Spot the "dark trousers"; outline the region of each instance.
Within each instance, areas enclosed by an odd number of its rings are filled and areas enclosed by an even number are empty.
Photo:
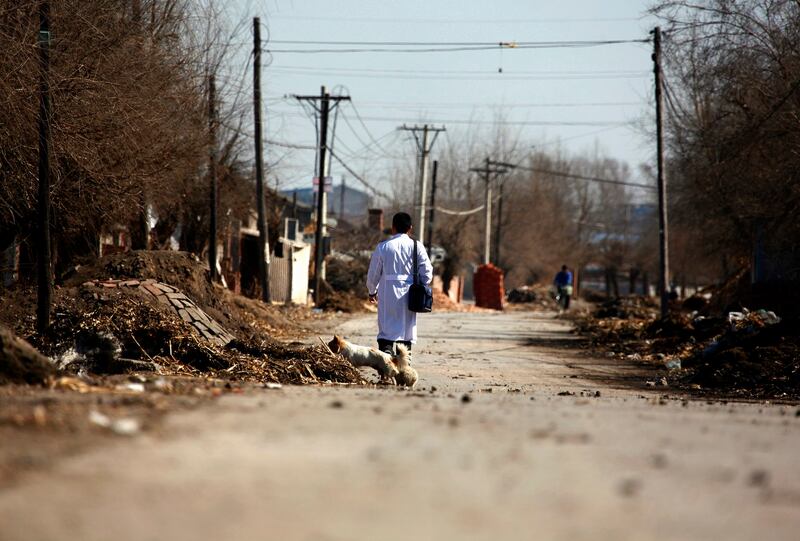
[[[561,303],[564,310],[568,310],[570,305],[570,295],[567,295],[563,287],[559,287],[558,289],[560,298],[560,303]]]
[[[412,344],[410,341],[393,341],[382,339],[378,339],[378,349],[383,352],[387,353],[391,355],[395,355],[395,344],[397,343],[405,345],[410,353]]]

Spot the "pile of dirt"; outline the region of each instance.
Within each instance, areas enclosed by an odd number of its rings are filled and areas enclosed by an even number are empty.
[[[78,267],[63,283],[63,287],[77,287],[88,281],[118,279],[154,280],[174,286],[186,295],[221,325],[235,334],[249,336],[256,332],[267,332],[271,337],[280,338],[295,336],[303,332],[303,320],[309,318],[306,310],[300,308],[265,305],[259,301],[238,295],[219,284],[212,284],[209,280],[207,263],[202,262],[193,253],[165,250],[161,251],[134,251],[106,256],[92,263]]]
[[[347,293],[364,300],[368,298],[366,287],[367,276],[370,260],[370,256],[359,252],[352,253],[338,253],[328,258],[326,264],[326,282],[333,291]]]
[[[209,280],[209,271],[207,263],[201,262],[196,255],[186,252],[166,250],[154,250],[152,251],[133,251],[106,256],[89,264],[76,267],[75,272],[65,279],[63,284],[65,287],[78,286],[88,281],[126,278],[143,280],[150,279],[169,284],[178,288],[204,308],[223,305],[217,288]]]
[[[0,385],[15,383],[38,385],[46,383],[55,373],[55,369],[52,363],[29,343],[16,336],[7,328],[0,326]]]
[[[664,376],[670,385],[707,394],[754,398],[800,398],[800,326],[796,317],[782,319],[767,310],[728,312],[724,317],[698,315],[696,311],[676,310],[663,319],[657,317],[652,302],[633,302],[629,299],[618,303],[608,303],[589,315],[576,319],[577,331],[588,337],[590,346],[596,351],[632,362],[647,363],[664,369]]]
[[[510,303],[533,303],[540,300],[542,298],[538,292],[531,286],[521,286],[510,290],[507,294],[507,301]]]
[[[554,293],[550,286],[543,284],[535,284],[531,285],[522,286],[509,290],[506,296],[508,302],[513,305],[522,305],[530,309],[537,310],[557,310],[558,307],[554,299]]]
[[[348,291],[335,291],[327,281],[321,281],[321,299],[317,307],[325,311],[330,312],[360,313],[369,311],[368,304],[368,300],[360,297]]]
[[[0,300],[0,321],[28,340],[67,372],[104,374],[147,370],[161,373],[221,378],[228,380],[289,383],[331,382],[354,383],[363,381],[358,371],[347,362],[333,357],[321,347],[301,347],[276,340],[301,334],[303,320],[310,318],[310,310],[293,307],[275,307],[236,295],[222,287],[207,282],[207,270],[193,255],[177,252],[133,252],[114,255],[81,268],[54,292],[51,328],[43,336],[35,333],[35,291],[22,288],[3,291]],[[156,296],[156,287],[163,288],[164,295]]]
[[[655,299],[649,297],[637,296],[628,296],[605,300],[600,305],[593,314],[594,317],[600,319],[612,318],[627,319],[652,319],[657,315],[658,307]]]
[[[774,313],[763,310],[752,312],[729,313],[729,323],[722,327],[722,332],[716,333],[709,339],[696,342],[695,346],[682,357],[681,382],[703,388],[721,389],[733,395],[749,397],[778,397],[795,398],[800,397],[800,330],[797,320],[781,320]]]

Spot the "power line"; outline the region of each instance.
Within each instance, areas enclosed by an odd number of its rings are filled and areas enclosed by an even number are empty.
[[[373,144],[377,146],[384,154],[389,155],[390,153],[379,143],[379,139],[375,138],[369,129],[358,110],[355,106],[353,102],[350,102],[350,106],[353,110],[357,118],[367,134]]]
[[[412,71],[342,69],[330,68],[307,68],[300,69],[276,67],[270,70],[276,73],[316,77],[320,75],[337,75],[342,77],[378,79],[429,80],[519,80],[544,81],[551,80],[555,81],[572,80],[602,80],[641,79],[649,77],[649,72],[643,71],[598,73],[596,72],[555,74],[549,75],[527,75],[522,72],[471,72],[431,71],[426,72],[420,71],[418,75],[414,75]]]
[[[398,69],[376,68],[342,68],[323,66],[306,66],[283,65],[279,66],[274,66],[273,69],[293,70],[345,72],[390,73],[415,74],[472,74],[483,75],[496,72],[484,70],[452,70],[430,69]],[[574,71],[552,70],[535,70],[533,71],[517,71],[512,73],[523,75],[591,75],[636,74],[649,74],[649,70],[582,70]]]
[[[526,46],[532,46],[574,44],[605,44],[631,41],[629,40],[590,40],[568,41],[494,41],[370,41],[356,40],[352,41],[342,40],[271,40],[271,43],[286,44],[319,45],[377,46],[398,47],[423,47],[484,46],[516,48]]]
[[[293,149],[308,150],[317,150],[317,146],[295,144],[287,142],[269,139],[264,140],[268,144],[281,147]]]
[[[428,53],[451,52],[470,52],[503,49],[545,49],[568,48],[585,48],[625,44],[644,43],[649,43],[650,39],[624,39],[622,40],[571,41],[555,42],[526,42],[522,44],[513,42],[500,42],[490,45],[457,45],[405,47],[381,46],[338,48],[292,49],[269,49],[268,53],[301,54],[314,54],[335,53],[339,54],[352,53]]]
[[[496,165],[538,173],[545,175],[550,175],[579,180],[616,185],[618,185],[655,190],[656,186],[645,184],[586,176],[545,169],[536,168],[519,164],[514,164],[499,162],[491,162]]]
[[[560,24],[612,22],[626,22],[639,21],[642,17],[611,17],[589,18],[555,18],[533,19],[473,19],[429,18],[389,18],[367,17],[336,17],[320,16],[288,15],[275,14],[269,18],[274,19],[321,21],[335,21],[396,24],[400,23],[421,24],[478,24],[482,25],[491,24]]]
[[[360,107],[390,109],[398,109],[445,108],[457,109],[461,108],[470,109],[487,107],[488,108],[564,108],[585,107],[610,107],[641,106],[643,102],[564,102],[520,103],[486,103],[464,102],[410,102],[376,101],[359,101]],[[289,101],[289,96],[276,96],[267,100],[274,103]]]
[[[465,119],[425,119],[427,123],[445,124],[484,125],[532,126],[619,126],[626,125],[628,122],[610,121],[508,121],[489,121]],[[393,117],[364,116],[364,120],[392,122],[402,122],[408,119]]]
[[[426,118],[419,121],[428,123],[447,124],[478,125],[539,126],[597,126],[618,127],[628,125],[627,121],[520,121],[457,119],[430,119]],[[408,118],[396,117],[372,116],[362,116],[361,119],[366,120],[380,122],[391,122],[400,123],[408,121]],[[281,114],[298,116],[299,113],[287,111]]]
[[[388,200],[391,199],[386,193],[379,190],[373,186],[360,175],[356,172],[334,152],[330,151],[329,150],[329,154],[335,159],[352,175],[363,185],[367,188],[374,194],[380,197],[383,197]]]

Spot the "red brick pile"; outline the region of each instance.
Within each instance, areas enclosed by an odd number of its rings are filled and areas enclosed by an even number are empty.
[[[478,267],[474,276],[474,293],[476,306],[498,310],[503,310],[503,300],[505,295],[504,284],[504,279],[502,270],[491,264],[486,264]]]

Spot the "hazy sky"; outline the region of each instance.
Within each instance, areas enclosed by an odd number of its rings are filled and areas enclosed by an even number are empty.
[[[530,145],[560,144],[570,152],[598,148],[607,155],[629,162],[634,170],[639,163],[653,160],[652,138],[631,126],[652,108],[651,44],[633,43],[583,48],[500,49],[422,53],[296,53],[283,51],[333,46],[281,43],[277,40],[323,41],[474,42],[533,42],[591,40],[626,40],[647,38],[654,21],[643,15],[649,0],[583,0],[547,1],[425,0],[380,1],[328,0],[243,0],[229,4],[232,18],[259,15],[268,29],[270,65],[263,68],[266,122],[269,139],[298,145],[315,145],[314,123],[289,94],[317,94],[323,84],[333,91],[349,94],[354,103],[342,106],[337,125],[338,153],[371,183],[386,189],[387,172],[416,150],[406,133],[396,131],[400,124],[426,121],[446,125],[450,138],[468,129],[493,130],[491,123],[499,111]],[[281,161],[280,188],[311,186],[314,152],[297,150]],[[272,161],[284,155],[286,148],[267,146],[267,160]],[[332,173],[338,182],[345,169],[332,161]],[[243,30],[242,39],[249,40],[249,29]],[[358,120],[356,109],[367,127]]]

